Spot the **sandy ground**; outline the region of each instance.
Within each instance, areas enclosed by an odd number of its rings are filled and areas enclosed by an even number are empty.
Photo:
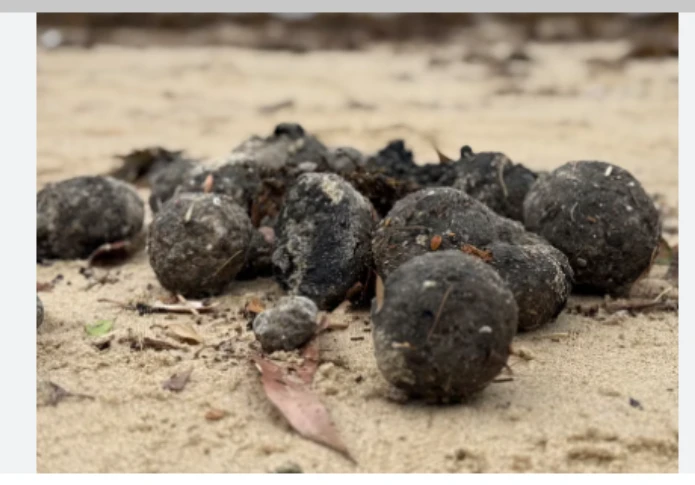
[[[494,384],[467,405],[439,407],[394,402],[374,363],[368,317],[363,313],[348,314],[349,328],[321,336],[323,363],[315,384],[358,465],[295,434],[264,397],[257,370],[247,361],[253,338],[239,309],[252,297],[280,293],[270,280],[236,284],[231,293],[216,299],[223,310],[212,317],[139,315],[97,299],[152,301],[163,293],[143,253],[110,273],[116,282],[93,286],[80,272],[84,262],[63,262],[36,269],[38,282],[63,276],[52,291],[41,293],[47,318],[37,337],[38,378],[50,380],[71,391],[95,396],[93,400],[66,399],[55,406],[37,406],[37,467],[40,472],[266,472],[291,462],[308,472],[676,472],[678,464],[678,319],[676,313],[603,320],[565,313],[545,329],[517,337],[514,347],[525,350],[527,359],[512,357],[513,382]],[[434,133],[445,153],[456,154],[463,143],[477,150],[498,150],[535,169],[550,169],[572,159],[605,159],[625,167],[641,180],[649,192],[662,194],[670,207],[677,210],[677,61],[634,61],[622,69],[591,70],[586,59],[619,57],[625,45],[612,43],[528,47],[533,60],[525,77],[494,76],[483,66],[460,62],[460,46],[395,50],[386,46],[359,53],[314,53],[302,55],[223,48],[131,49],[102,47],[89,51],[38,52],[38,150],[37,189],[47,182],[81,174],[100,174],[117,165],[112,155],[153,144],[185,149],[195,156],[219,157],[251,134],[268,134],[279,121],[297,120],[330,145],[349,144],[366,151],[376,150],[395,138],[405,138],[420,161],[437,158],[422,133]],[[183,345],[184,350],[137,351],[117,341],[129,333],[161,336],[161,324],[191,322],[212,348]],[[83,326],[101,319],[115,319],[111,348],[97,351]],[[161,389],[161,381],[192,365],[192,379],[180,394]],[[268,115],[258,111],[259,107],[292,99],[294,106]],[[227,417],[210,423],[204,416],[211,407],[226,410]],[[372,107],[359,110],[355,102]]]

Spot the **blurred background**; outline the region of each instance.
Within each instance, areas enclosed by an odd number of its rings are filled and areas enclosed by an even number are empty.
[[[38,183],[78,173],[103,172],[118,163],[114,155],[150,145],[185,150],[193,156],[219,158],[250,135],[269,135],[277,123],[294,120],[329,145],[350,145],[367,152],[377,151],[393,139],[403,139],[421,163],[437,161],[433,140],[444,153],[455,157],[461,145],[470,144],[475,151],[497,150],[536,169],[548,169],[577,158],[603,158],[631,169],[655,191],[670,192],[677,183],[678,14],[177,14],[74,14],[38,14]],[[671,168],[652,172],[655,159]]]
[[[344,50],[360,50],[375,42],[446,42],[459,35],[473,35],[492,26],[504,31],[503,38],[513,33],[517,42],[532,41],[544,42],[618,39],[628,37],[636,44],[642,44],[643,55],[677,55],[677,14],[549,14],[538,13],[506,14],[435,13],[413,14],[385,13],[380,14],[338,13],[325,14],[307,13],[212,14],[166,13],[136,14],[119,13],[106,14],[75,13],[71,14],[38,14],[38,26],[46,46],[75,45],[86,47],[103,42],[136,46],[157,45],[225,45],[300,52],[329,49]]]

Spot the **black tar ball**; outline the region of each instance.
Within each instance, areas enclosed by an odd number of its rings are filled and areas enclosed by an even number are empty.
[[[37,256],[39,260],[48,259],[80,259],[88,257],[92,252],[105,243],[131,239],[139,233],[142,228],[144,219],[144,203],[133,188],[126,183],[110,177],[96,176],[81,176],[45,186],[37,195]]]
[[[44,318],[44,308],[42,302],[38,296],[37,294],[37,306],[36,310],[37,328],[40,327],[43,322]]]
[[[187,297],[202,297],[220,293],[233,280],[244,264],[252,236],[252,227],[246,212],[230,198],[224,195],[205,193],[186,193],[177,195],[164,205],[151,224],[149,233],[148,246],[150,263],[159,281],[164,288]]]
[[[557,248],[566,254],[574,271],[577,289],[610,294],[618,296],[626,294],[634,282],[649,268],[660,237],[661,228],[658,210],[639,182],[627,171],[615,165],[598,161],[580,161],[565,164],[538,181],[528,194],[524,206],[524,218],[527,229],[541,235]]]
[[[517,306],[512,293],[496,271],[478,258],[456,251],[443,251],[419,256],[398,267],[386,281],[382,306],[375,298],[372,307],[373,334],[375,354],[379,370],[388,381],[414,397],[432,398],[444,401],[468,397],[486,387],[499,373],[506,364],[510,345],[517,329]]]
[[[573,272],[565,255],[551,245],[514,245],[503,243],[494,243],[485,248],[489,259],[489,263],[501,276],[513,293],[518,307],[519,315],[518,329],[523,331],[530,330],[541,326],[553,320],[564,308],[572,288]]]
[[[373,209],[368,201],[340,176],[334,174],[310,173],[299,177],[295,185],[288,191],[283,208],[276,224],[276,248],[272,258],[277,280],[292,293],[308,297],[314,301],[320,309],[330,309],[343,301],[347,293],[357,282],[365,280],[371,260],[370,242],[373,226]]]
[[[521,224],[498,215],[486,206],[460,190],[447,187],[439,187],[420,190],[405,197],[396,203],[392,209],[379,224],[372,242],[372,249],[378,274],[383,278],[404,262],[431,251],[454,249],[466,251],[480,249],[494,242],[503,242],[515,244],[547,244],[542,238],[527,232]]]
[[[523,221],[523,203],[526,195],[537,178],[536,174],[522,165],[513,163],[504,154],[496,152],[482,152],[471,156],[462,150],[462,159],[456,164],[457,178],[454,187],[463,191],[485,204],[497,213],[514,220]]]

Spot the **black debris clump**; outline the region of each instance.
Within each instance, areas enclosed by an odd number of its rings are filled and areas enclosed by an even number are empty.
[[[164,288],[187,297],[204,297],[221,293],[236,276],[245,264],[252,236],[252,227],[246,212],[228,196],[208,193],[185,193],[177,195],[164,205],[151,224],[148,241],[150,263],[159,281]]]
[[[281,298],[275,307],[262,312],[255,317],[252,326],[257,339],[261,344],[264,352],[269,353],[280,350],[290,351],[298,348],[310,340],[317,330],[317,320],[318,308],[312,300],[301,296],[291,296]]]
[[[390,178],[414,183],[421,187],[434,186],[452,186],[456,179],[456,170],[453,164],[430,163],[420,165],[415,163],[412,152],[406,149],[404,140],[395,140],[388,143],[388,145],[373,156],[369,157],[366,163],[366,167],[369,172],[381,173]]]
[[[272,257],[276,279],[289,292],[311,298],[323,310],[333,308],[343,301],[348,291],[358,282],[365,280],[371,263],[370,240],[374,223],[374,211],[369,202],[339,175],[311,173],[302,175],[288,192],[276,225],[276,248]]]
[[[121,166],[111,171],[109,175],[117,179],[133,184],[151,184],[152,177],[162,171],[166,170],[173,164],[177,164],[182,161],[188,160],[183,151],[174,151],[161,147],[150,147],[142,149],[136,149],[125,155],[118,155],[115,157],[121,160]]]
[[[374,299],[371,313],[373,325],[374,350],[379,370],[390,383],[406,391],[410,396],[445,401],[457,401],[482,390],[497,376],[506,364],[511,343],[517,329],[517,306],[512,293],[498,273],[479,258],[451,250],[421,255],[407,262],[394,271],[385,283],[383,300]]]
[[[131,185],[111,177],[99,176],[80,176],[45,186],[37,195],[37,260],[58,259],[85,259],[103,244],[133,239],[141,230],[144,220],[144,203]]]
[[[518,329],[524,331],[535,329],[555,319],[564,308],[572,289],[573,272],[565,255],[552,246],[543,244],[531,245],[515,245],[497,242],[485,247],[490,264],[501,276],[513,293],[518,307],[519,318]]]
[[[634,282],[649,269],[657,250],[661,233],[661,224],[658,210],[639,182],[627,171],[615,165],[599,161],[578,161],[565,164],[539,180],[528,194],[524,204],[524,219],[527,229],[539,234],[567,255],[575,275],[576,289],[619,296],[626,295]]]
[[[498,214],[511,219],[523,222],[523,203],[526,195],[537,178],[537,174],[520,164],[514,164],[504,153],[494,152],[483,152],[475,154],[463,147],[461,159],[455,163],[457,178],[453,186],[485,204]]]
[[[450,187],[422,189],[400,200],[379,224],[372,242],[372,248],[377,273],[383,278],[387,278],[390,273],[403,263],[415,257],[432,251],[452,249],[473,253],[495,242],[503,242],[511,244],[547,244],[542,238],[526,231],[520,223],[500,216],[483,204],[461,191]]]

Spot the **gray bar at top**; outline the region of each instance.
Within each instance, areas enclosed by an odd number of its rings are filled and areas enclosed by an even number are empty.
[[[105,0],[97,2],[90,0],[0,0],[0,12],[176,12],[351,12],[422,12],[426,11],[443,12],[654,12],[680,12],[695,11],[695,3],[691,0],[588,0],[578,1],[536,0],[487,0],[483,1],[429,0],[402,0],[398,1],[352,0],[348,2],[327,2],[323,0],[294,0],[290,3],[285,0],[257,0],[253,2],[245,2],[218,0],[170,0],[166,2],[159,0]]]

